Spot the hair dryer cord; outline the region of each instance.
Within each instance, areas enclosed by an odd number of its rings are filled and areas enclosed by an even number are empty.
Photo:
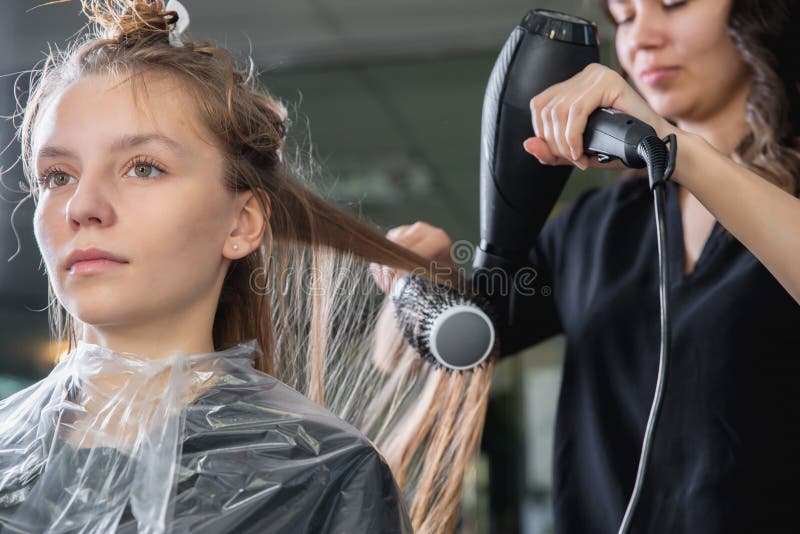
[[[643,139],[638,146],[638,152],[647,164],[650,186],[654,196],[660,275],[660,311],[661,333],[660,353],[657,380],[652,404],[645,430],[637,474],[633,490],[619,530],[619,534],[628,534],[634,512],[641,493],[647,463],[649,458],[655,425],[659,415],[666,380],[669,350],[671,338],[668,299],[670,284],[668,255],[664,221],[665,191],[666,183],[674,170],[677,146],[675,135],[670,133],[663,141],[653,136]],[[668,142],[670,150],[665,147]]]

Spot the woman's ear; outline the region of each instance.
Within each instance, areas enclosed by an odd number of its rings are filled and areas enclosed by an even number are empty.
[[[224,244],[223,255],[230,259],[241,259],[260,246],[263,240],[265,231],[271,214],[271,205],[269,195],[264,191],[256,193],[251,189],[238,194],[236,202],[236,216],[234,226]],[[263,203],[263,209],[259,199],[259,195]]]

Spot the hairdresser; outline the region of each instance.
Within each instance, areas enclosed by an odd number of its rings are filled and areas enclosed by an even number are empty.
[[[800,493],[800,305],[800,123],[798,2],[786,0],[603,0],[600,7],[616,27],[615,41],[620,73],[596,63],[569,79],[530,97],[534,136],[520,146],[544,164],[621,169],[620,163],[604,165],[583,155],[582,136],[588,115],[598,107],[614,107],[652,125],[660,137],[677,135],[677,164],[667,190],[666,218],[671,284],[671,363],[647,473],[632,525],[632,532],[663,533],[799,532]],[[592,187],[547,222],[527,257],[537,274],[535,295],[518,296],[519,327],[500,340],[503,357],[562,333],[566,347],[553,450],[553,501],[557,533],[616,532],[634,485],[645,426],[655,387],[660,343],[658,253],[652,194],[646,176],[639,174],[604,188]],[[438,262],[449,257],[451,241],[444,230],[420,222],[390,230],[387,237]],[[373,273],[384,291],[400,272],[375,265]]]

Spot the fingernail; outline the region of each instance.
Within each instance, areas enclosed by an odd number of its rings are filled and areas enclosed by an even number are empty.
[[[386,291],[387,293],[390,288],[390,275],[387,270],[384,269],[382,273],[382,288],[383,286],[385,293]]]

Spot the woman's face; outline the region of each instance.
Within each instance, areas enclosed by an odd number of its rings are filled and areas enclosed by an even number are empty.
[[[37,176],[43,180],[34,217],[34,231],[56,295],[68,312],[86,324],[116,326],[168,321],[192,310],[210,307],[212,314],[229,261],[222,254],[237,213],[236,195],[223,187],[223,159],[220,152],[199,129],[192,103],[177,84],[164,77],[147,76],[147,91],[140,91],[135,102],[130,82],[119,83],[109,76],[94,75],[71,84],[46,107],[37,125],[32,145]],[[114,254],[125,263],[83,263],[68,269],[67,257],[72,251],[95,247]]]
[[[609,8],[617,24],[616,48],[619,61],[633,83],[655,111],[665,117],[677,120],[701,121],[714,114],[719,106],[725,105],[747,88],[750,71],[728,34],[728,23],[732,0],[609,0]],[[653,69],[666,69],[649,73]]]

